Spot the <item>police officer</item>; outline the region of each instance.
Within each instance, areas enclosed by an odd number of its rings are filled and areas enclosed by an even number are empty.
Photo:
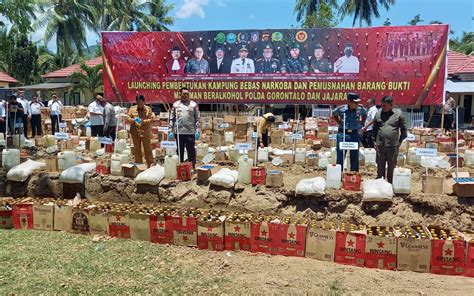
[[[271,74],[272,73],[279,73],[281,69],[280,61],[278,59],[274,58],[273,57],[273,47],[269,44],[268,44],[264,47],[263,52],[263,58],[257,60],[257,62],[256,69],[257,73]]]
[[[302,57],[298,56],[300,55],[300,45],[297,43],[293,43],[290,49],[290,57],[287,58],[284,62],[281,69],[282,73],[307,73],[308,71],[308,64],[307,60]]]
[[[359,106],[360,98],[358,94],[352,93],[348,93],[347,97],[348,99],[348,104],[337,107],[332,114],[333,118],[339,125],[337,137],[337,144],[336,148],[337,152],[337,164],[343,165],[345,153],[340,149],[339,144],[341,142],[354,142],[359,143],[360,139],[359,134],[359,129],[363,128],[363,123],[366,121],[367,113],[363,107]],[[355,150],[350,150],[351,171],[359,172],[359,149]]]
[[[249,58],[248,57],[248,49],[245,43],[239,46],[239,58],[233,60],[232,62],[231,69],[231,73],[239,74],[242,73],[255,73],[255,65],[253,60]]]
[[[314,51],[314,55],[315,59],[312,59],[311,64],[311,71],[315,73],[332,73],[333,71],[333,67],[331,62],[326,58],[324,58],[324,54],[325,54],[323,46],[320,44],[316,44]]]

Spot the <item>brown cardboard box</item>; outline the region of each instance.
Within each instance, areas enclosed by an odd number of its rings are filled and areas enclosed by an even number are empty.
[[[293,164],[294,162],[294,155],[292,154],[283,154],[281,157],[283,161],[283,164]]]
[[[235,131],[238,132],[244,132],[246,134],[248,126],[247,123],[243,123],[245,124],[236,124],[235,127]]]
[[[268,187],[272,187],[276,188],[283,187],[284,183],[283,182],[283,173],[282,171],[272,170],[268,170],[266,174],[266,186]]]
[[[213,174],[217,172],[218,168],[216,165],[204,165],[199,167],[198,167],[196,171],[197,171],[197,180],[200,181],[207,181]]]
[[[109,233],[108,216],[107,212],[94,210],[91,210],[89,214],[89,225],[91,234],[103,234],[108,235]]]
[[[221,220],[217,221],[206,221],[199,218],[198,222],[197,240],[198,248],[200,249],[214,251],[224,251],[224,224]]]
[[[136,240],[147,241],[151,241],[150,219],[150,215],[146,214],[138,213],[130,213],[129,215],[130,235],[132,239]]]
[[[439,194],[443,194],[444,177],[428,176],[422,176],[422,192],[427,193]]]
[[[373,226],[368,229],[368,232],[366,238],[366,247],[365,252],[366,254],[365,267],[392,270],[396,270],[397,248],[397,240],[394,235],[393,228],[389,227],[377,227]]]
[[[247,116],[236,116],[236,123],[237,125],[242,124],[248,125],[247,124],[249,123],[248,118]]]
[[[330,227],[326,227],[322,228],[322,222],[314,222],[310,224],[307,232],[306,243],[306,252],[305,257],[311,258],[323,261],[327,261],[334,262],[334,257],[336,242],[336,230]]]
[[[453,190],[454,194],[458,197],[474,197],[474,178],[471,178],[469,172],[460,172],[458,176],[458,181],[457,183],[455,179],[454,181],[455,175],[455,173],[453,173],[453,179],[452,181],[453,185]]]
[[[441,152],[454,152],[455,147],[455,143],[453,142],[440,142],[438,146],[438,151]]]
[[[109,211],[108,214],[109,234],[111,237],[115,237],[129,239],[130,237],[130,223],[129,214],[128,212],[120,211]]]
[[[313,154],[308,154],[306,160],[306,165],[309,166],[317,166],[318,164],[318,155],[315,153],[311,153]]]
[[[227,159],[225,153],[225,152],[220,151],[216,151],[215,154],[215,161],[225,161]]]
[[[251,224],[249,220],[245,220],[240,218],[238,214],[231,214],[231,216],[225,220],[225,228],[224,226],[225,234],[225,249],[227,250],[238,251],[242,250],[246,251],[250,251],[251,228]]]
[[[236,121],[236,116],[232,115],[224,115],[224,123],[228,123],[234,125],[235,125]]]
[[[54,157],[47,158],[45,159],[46,167],[46,171],[51,173],[56,172],[58,172],[59,168],[58,167],[58,161],[57,157],[53,156]]]
[[[270,141],[272,145],[282,145],[283,143],[283,138],[282,136],[278,136],[277,134],[277,136],[271,135],[271,141]]]
[[[51,202],[51,204],[45,205],[33,205],[33,229],[38,230],[47,230],[52,231],[53,229],[54,217],[54,206]]]
[[[130,164],[126,164],[122,165],[122,176],[125,177],[134,178],[140,173],[147,169],[147,166],[144,164],[138,164],[132,163]]]
[[[63,205],[57,205],[57,203],[54,207],[54,218],[53,229],[59,231],[71,231],[72,227],[72,208],[71,206]]]
[[[412,228],[420,227],[427,235],[427,237],[423,239],[421,238],[415,238],[397,237],[397,270],[409,270],[419,272],[430,272],[431,247],[432,247],[431,241],[431,237],[429,233],[424,226],[413,226]],[[403,227],[402,234],[404,231],[405,227]]]

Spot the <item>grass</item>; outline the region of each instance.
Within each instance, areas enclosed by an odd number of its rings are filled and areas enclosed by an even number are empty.
[[[136,241],[116,239],[99,242],[93,242],[92,237],[68,233],[12,230],[0,230],[0,295],[13,294],[115,294],[131,293],[162,294],[188,294],[200,291],[204,288],[219,284],[221,279],[202,279],[192,265],[184,264],[175,264],[170,248],[166,246]]]
[[[342,279],[335,279],[334,281],[329,284],[329,291],[330,289],[329,295],[333,296],[337,296],[342,295],[345,293],[346,289],[344,288]]]

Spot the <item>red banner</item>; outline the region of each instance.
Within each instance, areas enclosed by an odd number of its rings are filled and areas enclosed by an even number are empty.
[[[378,103],[384,95],[393,95],[396,105],[440,105],[443,99],[448,31],[448,25],[385,27],[346,29],[295,29],[258,31],[254,30],[189,32],[102,32],[102,42],[104,57],[104,90],[106,96],[117,102],[133,102],[137,94],[144,94],[148,101],[157,103],[172,102],[179,97],[179,89],[186,85],[191,91],[191,99],[203,103],[337,104],[344,101],[348,92],[357,92],[365,99],[375,97]]]

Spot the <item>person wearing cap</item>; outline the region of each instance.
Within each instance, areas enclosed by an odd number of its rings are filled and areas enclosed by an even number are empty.
[[[99,95],[96,95],[95,99],[96,100],[89,104],[88,109],[88,114],[89,120],[91,127],[91,133],[92,137],[103,137],[104,123],[104,108],[102,104],[103,97]]]
[[[343,167],[344,159],[345,155],[344,150],[340,150],[339,143],[342,142],[354,142],[358,144],[360,140],[359,131],[363,126],[363,124],[366,120],[367,114],[366,110],[361,106],[359,106],[360,98],[358,94],[352,93],[348,93],[347,97],[348,99],[348,103],[338,107],[333,111],[332,117],[339,125],[337,137],[337,144],[336,148],[337,152],[337,163]],[[351,171],[359,172],[359,149],[356,150],[350,150],[350,161]]]
[[[347,43],[345,47],[344,52],[345,55],[339,58],[334,64],[334,72],[337,73],[359,73],[359,61],[357,57],[353,56],[353,47],[351,43]]]
[[[377,170],[377,178],[385,178],[390,184],[393,180],[393,174],[397,161],[399,146],[407,136],[407,128],[405,118],[401,110],[393,110],[393,98],[390,96],[384,96],[381,101],[381,109],[375,115],[373,127],[373,138],[375,142]]]
[[[262,148],[267,147],[268,147],[268,136],[271,126],[271,124],[275,122],[275,116],[271,113],[266,113],[255,121],[253,125],[254,127],[254,131],[257,132],[258,140],[258,147]]]
[[[124,119],[130,124],[130,133],[132,138],[134,149],[133,149],[135,161],[137,163],[143,163],[142,148],[145,154],[145,158],[147,166],[150,167],[154,162],[152,151],[151,142],[152,133],[151,132],[151,126],[154,119],[154,115],[151,107],[145,105],[145,97],[142,95],[136,95],[136,104],[130,108],[127,115]]]
[[[166,70],[168,74],[173,75],[183,75],[186,63],[184,59],[181,58],[181,52],[180,47],[176,46],[171,50],[171,55],[172,59],[168,60],[166,63]]]
[[[48,107],[50,110],[51,128],[53,136],[55,133],[60,131],[59,127],[59,123],[62,122],[62,114],[61,110],[63,107],[63,105],[56,94],[52,94],[52,99],[48,101]]]
[[[306,59],[302,57],[300,57],[300,45],[297,43],[293,43],[290,49],[290,57],[287,58],[284,62],[281,68],[281,72],[284,73],[307,73],[308,71],[308,63]]]
[[[208,61],[204,59],[204,51],[203,47],[200,47],[200,46],[195,48],[194,53],[194,58],[188,60],[185,67],[185,73],[190,74],[207,74],[210,72],[209,69],[209,65]]]
[[[231,73],[239,74],[244,73],[255,73],[255,65],[253,60],[249,58],[248,57],[248,49],[245,43],[239,46],[239,58],[233,60],[232,62],[231,69]]]
[[[263,58],[257,60],[256,65],[256,72],[265,74],[278,73],[281,71],[281,67],[279,59],[273,58],[273,47],[269,44],[267,44],[263,49]]]
[[[31,113],[31,117],[30,119],[31,123],[32,137],[39,136],[43,135],[42,134],[42,127],[41,110],[44,106],[42,102],[37,99],[39,98],[35,95],[32,95],[32,100],[29,105],[30,105],[29,108]]]
[[[195,140],[200,140],[201,133],[200,122],[200,112],[197,103],[189,99],[189,89],[183,86],[180,91],[181,95],[181,99],[173,103],[169,128],[168,138],[171,139],[175,138],[175,134],[177,134],[176,138],[177,142],[180,161],[184,162],[184,150],[186,149],[189,161],[191,161],[194,169],[196,162]]]
[[[231,61],[225,57],[225,52],[223,47],[217,47],[215,51],[215,57],[214,57],[209,61],[210,71],[211,74],[226,74],[230,73],[231,69]]]
[[[323,46],[320,44],[316,44],[314,51],[314,56],[315,58],[311,60],[311,72],[318,73],[332,73],[333,71],[333,66],[331,62],[326,58],[324,58],[324,54],[325,54]]]

